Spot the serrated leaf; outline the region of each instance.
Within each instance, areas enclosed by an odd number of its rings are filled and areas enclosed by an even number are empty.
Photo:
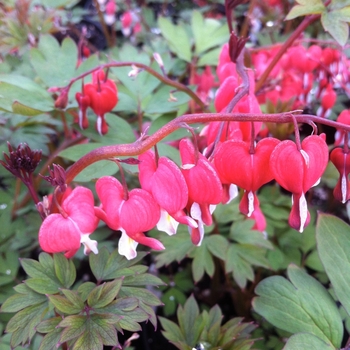
[[[171,50],[180,58],[190,63],[191,61],[191,46],[190,41],[186,32],[184,28],[180,25],[176,25],[172,24],[168,18],[163,17],[159,17],[158,24],[163,36],[165,37],[169,44]]]
[[[295,265],[288,266],[288,276],[291,282],[282,277],[278,276],[268,277],[258,284],[254,292],[259,296],[253,299],[253,307],[255,311],[265,318],[271,323],[277,327],[292,333],[305,332],[313,334],[334,347],[339,348],[343,337],[343,327],[341,317],[337,307],[333,299],[327,291],[319,282]]]
[[[297,333],[289,338],[286,344],[283,349],[284,350],[296,350],[307,349],[328,350],[334,350],[335,348],[330,344],[325,343],[324,341],[312,334],[308,333]]]
[[[317,221],[316,232],[316,237],[319,256],[327,274],[332,284],[335,293],[338,299],[346,310],[349,315],[350,313],[350,302],[347,288],[350,288],[350,278],[349,274],[350,264],[350,243],[349,234],[350,228],[345,222],[334,216],[326,214],[320,214]]]
[[[55,273],[58,279],[65,288],[68,288],[72,286],[76,278],[76,270],[73,261],[66,258],[65,258],[63,254],[54,254],[53,258],[54,262]]]
[[[50,301],[55,307],[59,312],[70,315],[78,313],[82,311],[82,309],[81,305],[76,305],[71,302],[65,297],[58,295],[48,295],[48,297]]]

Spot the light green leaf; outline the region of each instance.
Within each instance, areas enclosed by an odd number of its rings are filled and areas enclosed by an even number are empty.
[[[318,218],[316,229],[316,237],[319,256],[327,274],[332,284],[335,293],[338,299],[346,310],[349,315],[350,313],[350,301],[348,292],[350,287],[350,277],[349,273],[350,269],[350,227],[345,222],[334,216],[326,214],[320,214]]]
[[[283,350],[308,350],[312,349],[323,350],[331,350],[336,349],[331,345],[326,343],[315,335],[308,333],[297,333],[289,338]]]
[[[74,304],[65,297],[64,297],[60,295],[48,295],[48,297],[50,301],[55,307],[59,312],[70,315],[79,313],[82,309],[82,305],[81,303],[77,304]]]
[[[306,332],[313,334],[334,347],[339,348],[343,337],[343,329],[342,320],[337,307],[333,299],[324,287],[316,280],[301,269],[294,265],[290,265],[287,270],[290,281],[282,277],[278,276],[268,277],[258,284],[254,292],[259,296],[253,299],[253,306],[254,310],[275,326],[292,333]]]
[[[74,77],[77,64],[78,52],[77,46],[71,38],[65,38],[60,46],[57,40],[52,35],[44,35],[40,37],[38,48],[31,48],[31,62],[36,72],[43,82],[48,86],[53,87],[53,86],[60,87],[68,85],[69,81]]]
[[[175,25],[167,18],[159,17],[158,22],[159,27],[163,35],[168,42],[171,50],[173,52],[180,58],[188,62],[191,62],[191,46],[189,38],[184,28],[180,25]]]
[[[97,287],[91,291],[87,299],[88,305],[96,309],[104,307],[111,303],[116,297],[118,294],[122,285],[122,279],[116,279],[116,280],[109,282],[107,282]]]
[[[294,19],[294,18],[307,15],[324,13],[326,9],[324,5],[321,0],[308,0],[310,1],[302,0],[298,0],[296,1],[300,4],[299,5],[295,5],[288,14],[285,19],[288,20]]]
[[[217,20],[209,18],[204,18],[199,11],[193,11],[191,24],[195,42],[195,52],[198,56],[203,53],[209,49],[222,44],[228,41],[229,37],[229,32],[226,25],[224,25]]]
[[[346,44],[349,36],[349,31],[350,11],[350,7],[345,9],[336,10],[328,12],[323,12],[321,18],[321,22],[325,31],[329,32],[338,43],[343,46]]]

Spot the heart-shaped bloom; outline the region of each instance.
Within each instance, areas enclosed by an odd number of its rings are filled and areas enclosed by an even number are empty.
[[[213,205],[220,203],[223,195],[222,186],[220,180],[214,167],[203,155],[196,151],[193,145],[189,139],[181,139],[179,146],[180,154],[182,162],[182,168],[181,170],[187,184],[189,193],[189,199],[187,207],[191,214],[191,217],[202,222],[206,225],[212,225],[212,217]],[[204,232],[201,231],[199,236],[190,235],[194,244],[199,245],[203,237]]]
[[[334,189],[333,193],[335,198],[343,203],[344,203],[350,199],[350,184],[349,180],[350,166],[350,158],[349,154],[344,152],[343,148],[335,148],[330,155],[330,159],[337,169],[340,175],[340,177]]]
[[[256,192],[260,187],[273,179],[274,177],[269,165],[270,157],[272,152],[280,141],[274,138],[265,138],[258,142],[252,153],[250,143],[241,141],[228,140],[224,142],[219,146],[214,158],[214,163],[222,184],[234,184],[244,189],[245,191],[240,204],[240,208],[241,212],[248,216],[252,215],[255,209],[259,209],[259,203],[256,196]]]
[[[128,237],[137,242],[157,250],[165,249],[162,243],[156,239],[145,236],[144,232],[150,230],[155,227],[160,218],[160,210],[159,206],[155,201],[150,193],[142,189],[134,189],[127,193],[125,193],[124,189],[120,182],[115,178],[110,176],[106,176],[99,179],[96,183],[96,190],[101,202],[101,207],[95,208],[95,214],[111,228],[115,230],[120,230],[125,233]],[[136,256],[136,244],[131,244],[130,241],[127,242],[124,234],[122,242],[126,242],[127,247],[119,244],[119,253],[125,255],[129,260]]]
[[[283,141],[277,145],[271,155],[270,162],[271,169],[277,182],[284,188],[292,193],[292,210],[289,219],[290,226],[302,232],[310,220],[310,215],[307,208],[307,203],[305,197],[305,193],[313,186],[317,184],[326,168],[328,161],[328,148],[326,143],[324,134],[319,136],[315,135],[307,137],[302,141],[300,151],[297,146],[293,141],[287,140]]]
[[[188,201],[188,189],[185,179],[177,165],[172,161],[165,157],[160,157],[157,162],[154,152],[148,151],[139,156],[139,178],[141,187],[150,193],[161,208],[161,218],[157,225],[157,228],[170,234],[175,234],[178,224],[182,223],[193,227],[197,227],[196,222],[185,214],[184,210]]]
[[[81,244],[85,245],[84,254],[91,252],[98,253],[96,241],[90,239],[89,236],[96,228],[99,220],[95,215],[94,208],[94,200],[92,192],[88,189],[83,187],[77,187],[64,199],[61,205],[62,213],[54,213],[49,215],[43,222],[39,231],[39,243],[44,252],[53,253],[65,252],[67,258],[74,256],[79,249]]]
[[[117,88],[114,82],[110,79],[106,79],[105,74],[103,70],[100,70],[93,73],[93,82],[88,84],[84,85],[83,91],[83,95],[89,97],[90,101],[90,106],[94,112],[98,116],[96,127],[98,132],[102,135],[108,133],[108,126],[103,116],[114,108],[118,101]]]

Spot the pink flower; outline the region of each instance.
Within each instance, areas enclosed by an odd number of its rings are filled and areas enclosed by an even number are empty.
[[[159,206],[155,201],[150,193],[142,189],[134,189],[127,193],[121,184],[116,178],[110,176],[106,176],[99,179],[96,183],[96,190],[101,202],[101,207],[95,209],[95,214],[111,228],[115,230],[120,230],[124,234],[119,245],[119,253],[130,259],[136,256],[136,248],[137,244],[132,241],[151,247],[156,250],[165,249],[161,242],[153,238],[147,237],[143,232],[150,230],[156,225],[160,218],[160,210]],[[134,241],[127,240],[125,234]]]
[[[334,189],[333,193],[335,198],[343,203],[344,203],[350,199],[350,184],[349,180],[350,166],[350,159],[349,154],[344,152],[343,148],[336,148],[331,152],[330,157],[331,161],[337,169],[340,175],[339,179]]]
[[[186,139],[181,139],[179,146],[180,154],[182,162],[182,174],[183,174],[187,184],[189,192],[189,199],[187,207],[191,214],[191,217],[198,221],[199,228],[204,224],[207,225],[212,225],[212,218],[211,214],[214,209],[216,204],[220,203],[223,195],[222,186],[216,171],[213,166],[203,155],[196,151],[190,140]],[[191,228],[191,237],[194,244],[200,245],[205,231],[201,229]]]
[[[139,178],[142,188],[150,193],[161,208],[161,218],[157,225],[157,228],[170,234],[175,234],[178,224],[181,223],[194,227],[198,227],[193,219],[187,216],[184,211],[188,201],[188,189],[185,179],[177,165],[172,161],[165,157],[160,157],[156,163],[156,156],[152,151],[148,151],[139,156]]]
[[[260,187],[273,179],[273,175],[269,163],[271,154],[280,140],[272,138],[265,138],[258,142],[252,154],[250,147],[250,143],[241,141],[234,141],[230,140],[223,143],[219,146],[214,158],[215,167],[223,184],[234,184],[244,189],[245,191],[240,204],[240,208],[241,212],[250,217],[255,210],[259,208],[259,202],[256,196],[256,192]]]
[[[77,187],[70,193],[68,197],[64,199],[61,205],[61,213],[50,214],[44,221],[41,226],[39,232],[39,244],[44,251],[50,253],[55,253],[64,252],[67,258],[74,256],[79,249],[81,244],[85,245],[84,252],[86,254],[90,252],[98,253],[96,241],[90,239],[89,236],[96,228],[99,221],[94,212],[94,200],[92,192],[88,189],[83,187]]]
[[[289,217],[289,222],[290,226],[302,232],[310,220],[310,215],[307,208],[307,203],[305,198],[305,194],[310,188],[318,183],[328,163],[328,148],[326,143],[324,134],[319,136],[315,135],[307,137],[302,141],[300,150],[298,150],[297,145],[293,142],[289,140],[283,141],[277,145],[271,155],[270,162],[271,169],[277,182],[284,188],[292,193],[292,210]]]

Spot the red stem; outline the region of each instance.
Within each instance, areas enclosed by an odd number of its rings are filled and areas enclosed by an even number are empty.
[[[350,132],[350,126],[312,115],[304,114],[293,114],[289,113],[267,114],[233,113],[205,113],[183,115],[171,121],[152,135],[146,138],[140,139],[131,144],[124,144],[105,146],[100,147],[90,152],[81,158],[68,169],[66,175],[67,185],[84,169],[88,166],[100,160],[123,156],[136,156],[148,150],[167,136],[184,125],[184,123],[189,124],[225,121],[254,122],[292,123],[294,118],[299,123],[309,123],[313,122],[323,124]]]

